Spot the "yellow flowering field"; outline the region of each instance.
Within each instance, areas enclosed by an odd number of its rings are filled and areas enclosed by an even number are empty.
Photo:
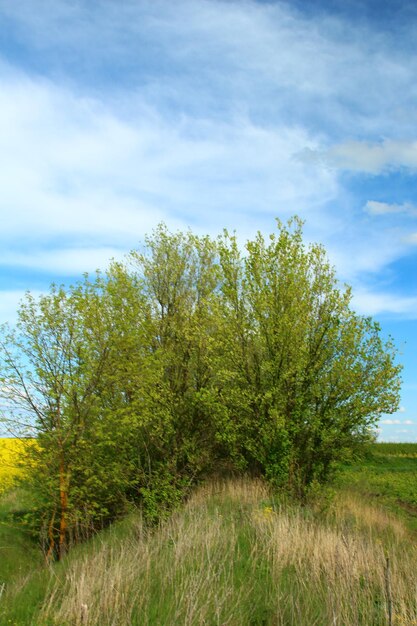
[[[19,458],[27,445],[32,445],[34,440],[22,440],[10,438],[0,438],[0,493],[12,486],[13,482],[17,476],[21,476],[23,471],[18,465]]]

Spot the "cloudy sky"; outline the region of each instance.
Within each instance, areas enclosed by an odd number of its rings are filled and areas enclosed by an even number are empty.
[[[52,282],[71,282],[135,248],[158,222],[165,221],[172,229],[190,227],[198,233],[217,234],[224,227],[237,230],[244,237],[274,230],[274,216],[285,220],[294,213],[306,220],[306,239],[324,244],[341,280],[353,285],[355,307],[360,313],[373,315],[400,348],[404,382],[400,411],[380,423],[382,440],[417,441],[417,60],[417,6],[414,1],[350,0],[271,1],[259,0],[27,0],[0,0],[0,213],[0,321],[14,321],[17,303],[25,291],[42,292]]]

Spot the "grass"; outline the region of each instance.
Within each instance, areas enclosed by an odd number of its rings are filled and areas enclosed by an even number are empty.
[[[390,594],[393,600],[395,624],[417,624],[415,585],[417,554],[407,528],[396,516],[362,501],[353,494],[349,502],[335,500],[326,514],[278,502],[261,482],[245,480],[208,484],[196,491],[185,506],[153,532],[145,528],[139,515],[134,515],[120,528],[115,527],[89,545],[74,550],[64,562],[43,573],[43,601],[30,616],[25,608],[28,604],[28,589],[32,589],[31,603],[37,597],[34,588],[39,590],[39,577],[7,598],[2,623],[44,625],[136,626],[195,625],[268,626],[387,625],[387,554],[390,560]]]
[[[406,456],[416,458],[417,456],[417,443],[385,443],[381,442],[374,445],[372,449],[374,454],[379,455],[391,455],[397,457],[402,456]]]
[[[344,490],[347,486],[349,492],[353,490],[367,499],[376,500],[392,511],[403,517],[411,528],[417,531],[417,444],[377,443],[371,449],[371,454],[357,462],[345,467],[338,480],[338,487]]]
[[[0,577],[0,586],[8,585],[10,581],[18,577],[23,577],[35,567],[42,562],[40,551],[27,531],[23,522],[23,517],[26,511],[30,509],[32,505],[30,494],[21,489],[15,487],[16,481],[24,475],[24,471],[19,462],[25,450],[32,440],[23,440],[2,438],[0,442]]]
[[[405,501],[413,492],[397,478],[405,472],[410,480],[413,465],[403,465],[417,458],[416,447],[400,449],[377,447],[375,457],[345,468],[334,497],[323,510],[320,506],[304,507],[282,501],[260,481],[246,479],[207,483],[197,489],[187,503],[156,529],[146,528],[138,512],[96,536],[93,540],[74,549],[63,562],[41,569],[34,555],[28,552],[28,561],[21,561],[21,571],[11,572],[0,605],[0,624],[6,626],[201,626],[380,626],[388,624],[388,605],[392,602],[393,626],[417,626],[417,599],[416,590],[417,548],[409,511],[392,506],[389,495],[380,495],[379,483],[397,481],[398,492]],[[10,495],[9,506],[16,507],[16,493]]]
[[[31,494],[18,486],[18,479],[24,476],[24,469],[19,465],[26,448],[33,440],[23,440],[2,438],[0,442],[0,589],[1,593],[0,610],[5,601],[5,597],[13,590],[15,595],[20,587],[27,592],[25,600],[28,606],[34,606],[35,577],[43,578],[43,558],[39,547],[27,529],[24,518],[26,512],[32,508],[33,504]],[[0,625],[11,626],[15,622],[0,618]],[[43,597],[39,592],[38,601],[42,601]],[[32,581],[31,585],[26,584],[28,580]]]
[[[21,517],[30,505],[30,496],[21,491],[11,490],[0,499],[0,585],[4,583],[8,584],[14,578],[23,576],[33,569],[35,563],[42,564],[42,558],[38,547],[31,536],[25,531],[24,526],[21,522]]]

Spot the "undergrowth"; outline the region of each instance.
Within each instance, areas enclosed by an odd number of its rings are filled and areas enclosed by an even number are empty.
[[[336,496],[325,511],[278,501],[261,481],[234,480],[208,484],[199,488],[185,506],[153,530],[146,527],[138,514],[86,545],[76,549],[61,563],[44,575],[44,598],[31,615],[25,615],[21,607],[27,604],[24,588],[6,593],[2,624],[42,626],[166,626],[222,625],[239,626],[323,626],[337,624],[341,626],[375,626],[388,624],[388,605],[392,602],[393,624],[417,624],[415,585],[417,554],[406,526],[395,516],[366,502],[354,494],[348,499]]]

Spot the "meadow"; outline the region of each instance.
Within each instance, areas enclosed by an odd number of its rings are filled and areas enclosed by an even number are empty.
[[[25,558],[23,569],[0,573],[4,584],[0,607],[0,624],[18,626],[195,626],[199,625],[262,626],[344,626],[417,626],[417,606],[416,587],[417,555],[414,501],[416,488],[417,446],[399,447],[376,444],[367,457],[344,467],[335,485],[304,507],[273,492],[260,480],[236,478],[209,482],[198,486],[186,503],[155,528],[148,528],[138,510],[83,545],[74,548],[63,561],[46,567],[35,547],[17,525],[14,530],[24,543],[15,546],[15,561]],[[0,522],[19,520],[19,515],[31,502],[13,489],[1,496]]]
[[[369,454],[359,461],[346,465],[338,478],[337,484],[339,488],[348,486],[349,490],[354,491],[362,497],[379,503],[404,519],[408,526],[417,531],[417,444],[407,443],[377,443],[372,446]]]

